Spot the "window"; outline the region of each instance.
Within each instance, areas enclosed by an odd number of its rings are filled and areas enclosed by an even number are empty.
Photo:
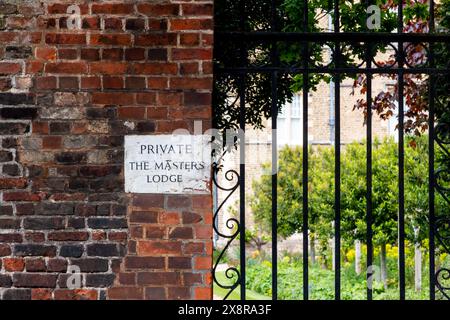
[[[299,93],[294,95],[291,103],[287,103],[282,109],[278,116],[277,125],[278,145],[301,145],[303,138],[303,127],[302,122],[303,118],[302,111],[302,95]]]

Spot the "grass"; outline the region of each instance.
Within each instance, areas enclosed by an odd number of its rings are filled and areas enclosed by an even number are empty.
[[[267,296],[263,295],[251,290],[246,290],[246,300],[269,300],[272,298]],[[228,289],[224,289],[220,287],[215,283],[214,284],[213,291],[215,296],[219,297],[223,299],[227,295],[229,291]],[[223,284],[227,285],[232,284],[230,280],[226,278],[224,272],[217,272],[216,275],[218,281]],[[240,285],[233,290],[233,292],[228,296],[227,300],[240,300]]]

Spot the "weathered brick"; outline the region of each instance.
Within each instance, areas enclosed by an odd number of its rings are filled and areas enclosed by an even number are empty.
[[[102,244],[98,243],[100,244],[93,244],[87,245],[87,252],[88,256],[98,256],[103,257],[120,256],[119,251],[117,245],[113,244]]]
[[[36,108],[4,108],[0,109],[0,116],[5,119],[33,119],[37,117],[38,109]]]
[[[6,289],[3,293],[2,299],[7,300],[30,300],[31,298],[31,289]]]
[[[66,48],[62,48],[58,49],[58,58],[61,60],[73,60],[77,59],[78,55],[78,51],[76,49]]]
[[[87,157],[86,153],[78,152],[63,152],[55,155],[55,160],[60,163],[65,164],[79,164],[86,163],[87,159]]]
[[[135,211],[131,213],[130,218],[130,222],[135,223],[156,223],[158,219],[158,212],[148,211]]]
[[[0,230],[3,229],[13,229],[17,230],[20,229],[20,221],[19,219],[9,218],[0,218]]]
[[[58,33],[48,33],[45,38],[45,42],[48,44],[67,44],[78,45],[85,44],[86,42],[86,35],[84,34],[80,34]]]
[[[100,56],[100,52],[99,49],[89,48],[82,48],[81,51],[81,59],[90,61],[94,61],[99,60]]]
[[[203,274],[199,273],[185,272],[187,273],[183,273],[183,283],[188,286],[199,284],[201,284],[203,280],[202,275]]]
[[[175,16],[179,14],[179,5],[177,4],[172,4],[166,3],[162,4],[148,3],[139,3],[137,7],[139,13],[141,13],[150,16],[158,16],[156,17],[165,16]]]
[[[163,287],[148,287],[150,288],[145,288],[145,299],[152,300],[163,300],[167,299],[166,293],[166,289]]]
[[[144,256],[167,254],[181,254],[181,242],[163,241],[139,241],[137,245],[137,250],[139,255]]]
[[[11,216],[13,213],[13,207],[11,206],[2,206],[4,205],[0,206],[0,215],[5,216]]]
[[[70,133],[71,129],[71,124],[68,122],[51,122],[49,126],[49,133],[52,134],[66,134]]]
[[[82,245],[62,245],[60,249],[60,256],[65,257],[69,257],[78,258],[82,255],[84,250]]]
[[[118,276],[120,285],[135,285],[136,283],[136,273],[133,272],[125,273],[122,272],[118,274]]]
[[[23,240],[22,234],[18,233],[7,233],[5,234],[0,234],[0,244],[1,242],[8,243],[21,243]]]
[[[148,257],[130,256],[125,258],[125,267],[129,269],[163,269],[165,266],[165,262],[163,257]]]
[[[51,241],[84,241],[88,240],[89,236],[88,232],[74,231],[59,231],[55,232],[50,232],[48,235],[48,239]]]
[[[18,216],[27,215],[33,215],[35,211],[34,210],[35,208],[33,204],[31,203],[25,203],[23,204],[16,204],[16,213]]]
[[[56,247],[51,245],[29,244],[16,244],[14,247],[14,255],[19,256],[49,256],[51,257],[56,255]]]
[[[10,275],[4,274],[0,274],[0,288],[7,288],[11,287],[12,283],[12,280]]]
[[[17,4],[11,3],[2,2],[1,4],[0,2],[0,13],[3,15],[9,15],[14,14],[18,12],[18,9]]]
[[[4,258],[3,261],[3,265],[6,271],[11,272],[19,271],[23,271],[25,266],[25,263],[23,259],[21,258]]]
[[[57,50],[53,47],[46,46],[44,47],[37,47],[35,50],[35,57],[46,61],[51,61],[56,59]]]
[[[192,239],[193,237],[193,231],[191,227],[174,227],[169,233],[169,238],[172,239]]]
[[[173,300],[184,300],[189,299],[191,298],[190,289],[189,287],[169,287],[167,288],[168,292],[168,299]]]
[[[213,296],[213,292],[211,287],[195,287],[194,290],[194,299],[199,300],[211,300]]]
[[[92,34],[90,37],[90,44],[94,46],[103,45],[108,46],[112,45],[123,46],[127,46],[131,44],[131,35],[127,34]]]
[[[40,218],[34,217],[28,217],[23,220],[23,225],[24,229],[39,230],[64,229],[64,218],[52,217],[38,217]]]
[[[168,268],[171,269],[188,269],[192,268],[191,258],[189,257],[169,257],[168,264]]]
[[[118,218],[89,218],[88,221],[88,225],[90,228],[97,229],[118,229],[125,228],[127,227],[127,223],[126,219]]]
[[[133,104],[134,100],[134,95],[129,93],[103,93],[97,92],[99,93],[94,93],[92,98],[92,102],[96,104],[109,104],[126,105]]]
[[[202,216],[196,213],[192,212],[183,212],[182,215],[182,220],[183,224],[192,224],[201,222],[203,220]]]
[[[25,188],[27,184],[27,180],[26,180],[22,178],[0,178],[0,189],[20,189]],[[0,160],[2,156],[0,152]],[[11,158],[12,160],[12,155]],[[8,161],[10,160],[5,160]]]
[[[14,273],[13,276],[13,283],[15,287],[42,288],[52,288],[56,287],[57,275],[52,274],[40,273]]]
[[[138,194],[133,196],[133,204],[135,207],[150,208],[160,208],[164,206],[164,196],[162,195],[150,194]]]
[[[135,287],[116,287],[108,290],[108,298],[114,300],[139,300],[143,299],[143,288]]]
[[[54,291],[54,296],[56,300],[97,300],[98,298],[98,293],[96,290],[84,289],[67,290],[67,289],[59,289]]]
[[[183,4],[182,7],[183,15],[188,16],[188,15],[199,16],[211,16],[214,14],[213,9],[213,5],[209,3],[207,4],[197,4],[193,3],[195,4]]]
[[[52,300],[52,292],[54,292],[50,289],[46,289],[39,288],[35,289],[32,289],[31,295],[31,299],[34,300]]]
[[[181,278],[179,273],[175,272],[139,272],[137,275],[137,283],[141,285],[176,285],[181,283]]]
[[[26,232],[24,236],[24,239],[29,242],[36,243],[43,243],[45,240],[45,234],[41,232]]]
[[[15,122],[1,123],[0,121],[0,134],[3,135],[22,135],[29,132],[30,130],[30,125],[26,123],[13,123]],[[0,96],[0,102],[2,98]]]
[[[8,59],[26,59],[31,57],[32,55],[32,48],[28,46],[7,46],[5,52],[5,58]]]
[[[93,4],[92,9],[92,13],[95,14],[129,14],[133,13],[134,9],[133,4],[113,3],[103,3],[99,4]]]
[[[194,258],[194,266],[196,270],[210,270],[212,267],[212,257],[201,257],[198,256]]]
[[[27,258],[25,262],[26,270],[28,272],[44,272],[46,271],[46,267],[45,260],[41,258]]]
[[[83,62],[59,62],[55,63],[47,63],[45,67],[45,71],[49,73],[66,74],[82,74],[87,72],[87,64]]]
[[[38,215],[70,215],[74,214],[74,208],[73,204],[67,203],[41,203],[35,206],[35,213]]]
[[[30,104],[34,104],[34,96],[30,94],[20,93],[0,93],[0,101],[5,105],[13,105]]]
[[[16,74],[20,72],[22,68],[20,64],[19,63],[5,62],[0,62],[0,75],[9,75]]]
[[[68,217],[67,226],[69,228],[79,229],[83,229],[86,227],[85,220],[84,218],[76,218],[70,217],[69,219]]]
[[[193,19],[172,19],[171,22],[171,30],[174,31],[195,30],[195,31],[202,30],[211,30],[213,26],[213,21],[209,18],[201,19],[195,18],[191,18]]]
[[[123,27],[122,20],[118,18],[104,18],[104,28],[107,30],[122,30]]]
[[[71,261],[71,265],[75,265],[79,267],[82,272],[104,272],[108,271],[108,266],[109,264],[107,259],[93,258],[84,258],[82,259],[72,259]]]
[[[166,237],[166,229],[165,227],[151,226],[146,226],[145,229],[145,238],[148,239],[162,239]]]
[[[59,88],[62,89],[70,89],[75,90],[79,88],[79,84],[78,79],[77,77],[60,77],[59,80]]]
[[[47,264],[47,270],[50,272],[66,272],[67,268],[67,260],[63,259],[50,259]]]
[[[87,287],[91,287],[106,288],[111,287],[115,279],[115,275],[113,274],[87,274],[86,277],[86,285]]]

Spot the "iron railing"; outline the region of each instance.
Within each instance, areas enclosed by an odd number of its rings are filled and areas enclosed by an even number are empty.
[[[396,33],[371,32],[341,32],[339,2],[334,0],[333,17],[334,31],[325,33],[308,32],[308,11],[304,9],[303,32],[283,32],[278,29],[277,12],[279,1],[272,0],[270,29],[263,31],[245,30],[245,0],[239,2],[241,15],[237,30],[216,30],[215,37],[216,46],[224,46],[228,43],[239,43],[238,62],[232,65],[218,64],[214,67],[216,76],[228,75],[237,78],[237,95],[239,99],[239,128],[245,133],[246,121],[246,76],[256,73],[269,75],[271,84],[271,116],[272,130],[272,255],[272,296],[274,300],[278,298],[277,259],[277,177],[276,170],[278,153],[277,144],[278,87],[280,76],[284,74],[303,74],[303,146],[308,146],[308,106],[309,74],[332,74],[334,80],[335,144],[335,187],[334,202],[335,300],[341,299],[341,165],[340,80],[345,75],[365,74],[367,79],[366,101],[372,102],[372,77],[377,74],[396,74],[398,83],[398,242],[399,299],[405,299],[405,169],[404,156],[405,130],[404,74],[428,74],[429,82],[429,207],[428,217],[429,225],[429,298],[434,301],[437,291],[445,298],[450,299],[450,288],[444,282],[450,278],[450,270],[443,266],[436,270],[435,258],[436,240],[450,255],[448,229],[450,214],[437,216],[435,210],[435,198],[436,190],[449,204],[448,187],[439,185],[437,177],[442,173],[435,163],[435,147],[439,146],[450,159],[449,123],[435,123],[436,89],[438,78],[449,78],[449,66],[436,66],[434,47],[437,43],[450,43],[449,33],[435,33],[434,1],[429,1],[429,33],[403,33],[403,6],[398,6],[398,25]],[[233,232],[229,234],[222,233],[215,222],[215,233],[227,241],[214,265],[213,276],[215,284],[228,290],[227,296],[240,285],[240,299],[246,300],[245,205],[245,173],[245,139],[240,139],[239,144],[241,162],[238,170],[221,171],[216,164],[214,185],[226,194],[223,201],[216,208],[214,219],[219,219],[224,204],[235,192],[239,194],[239,218],[230,218],[224,225]],[[366,122],[366,185],[367,267],[373,264],[373,188],[372,153],[373,147],[372,108],[368,106]],[[309,300],[308,239],[308,178],[308,148],[304,147],[302,168],[303,220],[303,299]],[[240,268],[231,267],[224,272],[227,277],[236,281],[226,286],[216,278],[216,269],[229,246],[238,236],[240,245]],[[280,63],[278,48],[280,43],[298,43],[302,45],[301,57],[295,64]],[[308,49],[315,44],[327,45],[332,53],[332,61],[324,66],[312,65]],[[257,43],[270,47],[270,57],[264,65],[255,65],[249,60],[246,46]],[[407,45],[421,43],[427,52],[427,61],[422,66],[413,65],[406,60]],[[364,52],[362,61],[356,65],[342,65],[341,58],[343,47],[348,44],[358,46]],[[381,42],[395,51],[395,61],[390,65],[378,65],[372,49]],[[220,185],[217,175],[223,175],[226,180],[235,182],[231,187],[224,187]],[[372,288],[367,287],[367,299],[373,299]],[[308,1],[304,0],[303,8],[308,8]],[[367,271],[367,282],[372,275]],[[365,3],[370,6],[370,0]]]

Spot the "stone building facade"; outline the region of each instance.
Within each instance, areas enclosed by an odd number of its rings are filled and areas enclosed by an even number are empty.
[[[211,109],[213,22],[212,0],[110,1],[72,0],[0,0],[0,299],[208,299],[212,297],[211,273],[212,253],[212,203],[210,195],[125,194],[124,190],[123,145],[125,135],[149,135],[167,133],[180,128],[193,131],[194,120],[202,120],[204,129],[210,127]],[[81,282],[73,287],[68,278],[76,274]]]

